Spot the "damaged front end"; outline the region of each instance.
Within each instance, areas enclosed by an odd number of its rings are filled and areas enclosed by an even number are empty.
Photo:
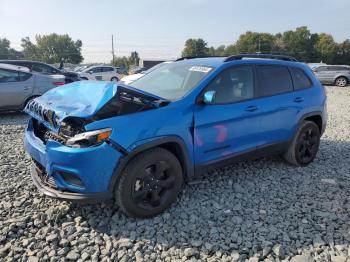
[[[100,120],[117,116],[124,115],[157,108],[167,105],[169,101],[162,98],[128,86],[113,83],[82,81],[51,90],[42,96],[31,101],[25,108],[25,112],[32,117],[34,131],[36,136],[42,140],[45,145],[49,139],[70,147],[87,147],[97,145],[102,143],[108,139],[112,129],[94,131],[86,130],[85,126],[90,123]]]

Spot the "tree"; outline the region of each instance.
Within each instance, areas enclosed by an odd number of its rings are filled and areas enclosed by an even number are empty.
[[[10,47],[10,42],[8,39],[4,38],[0,38],[0,59],[19,59],[23,57],[22,53],[17,51],[14,49]]]
[[[139,57],[138,53],[135,51],[133,52],[131,52],[131,54],[129,58],[129,65],[138,65],[139,63],[140,58]]]
[[[241,35],[235,45],[235,48],[238,53],[272,53],[273,48],[274,44],[274,36],[271,34],[267,33],[263,33],[251,32],[249,31],[244,34]]]
[[[331,35],[323,33],[321,33],[318,38],[318,40],[315,45],[315,49],[319,55],[319,60],[330,64],[334,62],[334,58],[335,58],[337,50],[337,46],[333,39]]]
[[[113,60],[112,59],[111,63],[113,66],[120,67],[128,69],[131,67],[129,66],[138,65],[139,63],[139,61],[140,59],[138,54],[135,50],[133,53],[132,51],[129,57],[124,56],[122,57],[116,57],[113,62]]]
[[[337,52],[334,59],[334,63],[341,64],[349,64],[350,62],[350,40],[348,39],[345,40],[345,41],[337,45]]]
[[[201,38],[197,39],[188,39],[185,43],[185,47],[182,52],[182,57],[188,57],[199,56],[203,56],[208,55],[209,51],[207,47],[207,43],[202,39]]]
[[[294,31],[290,30],[283,33],[282,35],[282,39],[284,43],[285,47],[284,53],[291,55],[302,61],[311,62],[315,57],[316,52],[314,48],[315,43],[317,40],[317,34],[312,35],[306,26],[299,27]]]
[[[36,44],[32,43],[28,37],[22,39],[22,43],[23,51],[25,58],[35,60],[39,60],[48,63],[58,63],[62,61],[75,64],[82,62],[83,58],[81,54],[82,40],[73,41],[69,35],[59,35],[54,33],[49,35],[37,35],[35,38]]]

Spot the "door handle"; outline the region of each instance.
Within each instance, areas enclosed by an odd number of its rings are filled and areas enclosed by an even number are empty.
[[[253,112],[259,109],[258,108],[257,106],[256,106],[249,106],[244,109],[244,110],[249,112]]]
[[[297,97],[294,99],[294,103],[295,102],[299,103],[304,101],[304,98],[302,97]]]
[[[25,89],[23,90],[29,90],[31,88],[27,86],[23,88]]]

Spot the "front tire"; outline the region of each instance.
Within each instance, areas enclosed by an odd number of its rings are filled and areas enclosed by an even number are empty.
[[[286,161],[296,166],[306,166],[312,162],[316,156],[319,148],[320,140],[320,131],[318,126],[314,122],[308,121],[304,121],[299,128],[287,152],[285,152],[283,156]]]
[[[335,81],[335,85],[339,87],[344,87],[346,86],[348,82],[347,78],[343,77],[338,77]]]
[[[169,207],[176,199],[181,190],[183,182],[183,173],[182,168],[177,158],[170,152],[162,148],[155,148],[139,154],[128,163],[121,175],[115,190],[115,194],[116,202],[124,213],[131,217],[148,218],[159,214]]]

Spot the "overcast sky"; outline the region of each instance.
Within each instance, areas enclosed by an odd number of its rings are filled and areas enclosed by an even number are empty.
[[[278,0],[140,0],[95,0],[0,0],[0,37],[6,37],[11,41],[12,47],[20,49],[20,41],[22,37],[28,36],[33,40],[35,35],[52,33],[69,34],[74,40],[81,39],[83,43],[83,54],[86,62],[109,62],[111,58],[111,35],[114,34],[116,56],[127,55],[132,51],[138,51],[142,59],[169,59],[178,57],[183,47],[185,40],[192,37],[205,39],[210,46],[226,45],[234,42],[240,35],[248,30],[274,33],[281,32],[305,25],[313,32],[326,32],[332,34],[337,42],[350,38],[350,0],[292,0],[288,1]]]

